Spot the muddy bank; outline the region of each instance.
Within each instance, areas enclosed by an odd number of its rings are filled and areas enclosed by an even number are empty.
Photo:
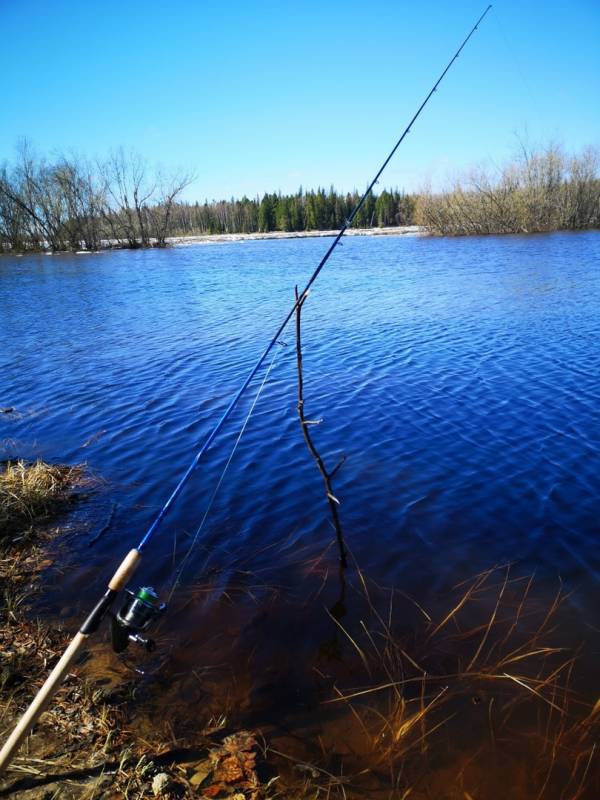
[[[206,797],[242,796],[250,800],[269,795],[257,769],[264,760],[258,739],[249,732],[227,730],[225,717],[197,729],[193,737],[177,738],[167,719],[163,725],[149,724],[138,712],[135,732],[130,725],[135,716],[139,676],[131,666],[113,656],[102,641],[90,642],[0,781],[0,797],[46,798],[119,797],[199,797],[200,786]],[[0,474],[0,505],[2,509],[0,547],[0,743],[4,741],[68,645],[74,631],[72,621],[37,619],[31,612],[32,600],[43,590],[46,571],[59,568],[62,529],[52,525],[52,519],[78,497],[83,486],[88,490],[95,484],[84,468],[17,461],[5,463]]]

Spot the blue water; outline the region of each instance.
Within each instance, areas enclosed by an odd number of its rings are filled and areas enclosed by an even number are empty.
[[[600,515],[600,232],[456,239],[400,237],[346,238],[320,277],[303,311],[306,415],[324,420],[311,431],[330,467],[344,453],[347,458],[334,483],[348,548],[365,573],[381,584],[400,586],[426,606],[453,584],[490,566],[510,561],[521,574],[534,572],[543,580],[563,579],[583,617],[592,610],[600,569],[597,546]],[[107,483],[81,505],[60,566],[60,599],[51,601],[67,616],[86,611],[121,556],[137,543],[293,301],[293,285],[303,283],[327,247],[324,239],[251,242],[145,251],[0,259],[0,406],[13,406],[18,413],[0,416],[2,455],[71,463],[83,461]],[[207,555],[227,587],[234,570],[268,576],[269,585],[286,586],[309,578],[289,563],[322,554],[335,574],[335,547],[321,480],[303,442],[295,412],[296,384],[293,330],[289,331],[213,506],[182,575],[182,591],[205,578]],[[139,577],[169,591],[174,570],[195,532],[258,386],[256,382],[168,517],[145,558]],[[211,614],[205,607],[201,617],[179,622],[184,631],[204,620]],[[235,602],[254,603],[245,593]]]

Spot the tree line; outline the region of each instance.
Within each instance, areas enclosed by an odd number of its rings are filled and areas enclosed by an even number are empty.
[[[240,200],[188,204],[178,203],[173,210],[172,220],[174,235],[245,233],[257,233],[281,231],[337,230],[346,221],[362,196],[357,192],[339,193],[332,187],[327,191],[321,189],[306,191],[301,188],[294,194],[266,193],[261,199],[244,197]],[[414,224],[415,197],[396,190],[384,190],[379,194],[369,196],[351,224],[354,228],[383,227]]]
[[[560,145],[552,144],[534,150],[522,145],[515,158],[494,172],[484,169],[472,170],[453,184],[447,191],[438,193],[420,192],[415,212],[416,222],[432,233],[444,235],[527,233],[561,230],[573,230],[600,227],[600,154],[598,148],[588,147],[575,155],[568,155]]]
[[[181,201],[181,193],[194,179],[193,173],[180,170],[169,173],[149,165],[139,154],[118,149],[102,160],[62,154],[50,160],[36,153],[25,140],[18,146],[15,159],[0,164],[0,251],[19,252],[34,250],[96,250],[109,247],[130,247],[164,246],[171,236],[323,230],[338,230],[348,218],[361,197],[358,191],[339,193],[335,189],[299,190],[295,194],[267,193],[260,197],[193,203]],[[417,194],[385,189],[368,197],[351,224],[356,228],[383,227],[418,224],[432,234],[455,235],[531,232],[600,227],[600,156],[597,148],[587,148],[573,157],[555,144],[534,151],[522,146],[516,158],[493,173],[486,169],[473,170],[443,192],[422,191]]]
[[[73,155],[61,155],[52,160],[36,154],[27,142],[22,142],[12,163],[4,162],[0,167],[0,249],[16,252],[31,250],[96,250],[106,247],[143,247],[153,245],[163,246],[172,230],[172,213],[178,197],[194,177],[183,171],[167,173],[160,169],[152,169],[142,157],[133,152],[127,153],[121,148],[103,160],[93,160]]]
[[[92,160],[79,156],[63,154],[51,160],[37,154],[25,140],[18,146],[15,160],[0,165],[0,249],[9,252],[44,250],[61,251],[96,250],[109,247],[129,247],[164,246],[169,236],[337,229],[347,219],[361,196],[356,191],[342,194],[333,190],[299,191],[294,194],[267,193],[261,198],[195,203],[182,202],[179,195],[195,179],[191,172],[178,171],[168,174],[152,167],[138,154],[119,149],[103,160]],[[413,224],[415,198],[402,192],[384,190],[378,195],[371,195],[353,221],[354,227],[386,226]]]

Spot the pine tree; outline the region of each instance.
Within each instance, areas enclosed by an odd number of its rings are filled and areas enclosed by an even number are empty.
[[[265,193],[260,204],[258,215],[258,228],[260,232],[269,232],[274,230],[276,225],[274,208],[275,208],[276,199],[274,203],[273,197],[278,197],[275,195],[270,195]]]

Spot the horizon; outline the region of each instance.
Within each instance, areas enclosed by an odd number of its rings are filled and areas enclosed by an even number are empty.
[[[225,11],[174,0],[165,18],[159,3],[89,3],[85,9],[68,0],[48,6],[35,0],[19,5],[0,4],[0,18],[5,32],[0,83],[5,113],[0,136],[0,159],[12,160],[17,141],[25,136],[41,154],[73,151],[94,159],[120,147],[137,150],[149,163],[192,170],[197,176],[182,198],[189,202],[217,201],[328,187],[344,194],[365,186],[486,4],[465,0],[456,7],[430,1],[418,7],[378,0],[366,16],[358,3],[305,4],[301,10],[277,7],[271,0],[248,6],[234,1]],[[445,79],[377,187],[415,193],[429,183],[436,189],[471,166],[506,162],[518,146],[519,136],[534,146],[558,140],[570,153],[599,142],[600,110],[591,100],[600,85],[600,56],[596,45],[600,31],[600,9],[596,3],[580,0],[566,10],[559,2],[518,4],[511,0],[495,4]],[[25,53],[30,68],[16,70]]]

